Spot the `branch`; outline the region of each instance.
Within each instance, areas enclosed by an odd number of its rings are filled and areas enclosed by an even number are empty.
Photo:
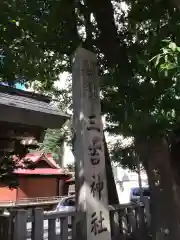
[[[114,16],[114,12],[112,4],[110,0],[106,0],[102,1],[92,0],[87,0],[87,8],[88,6],[90,12],[94,13],[94,15],[96,19],[99,30],[99,38],[97,42],[97,45],[100,50],[105,54],[105,57],[107,61],[108,66],[113,68],[118,63],[122,65],[128,64],[128,59],[127,54],[124,48],[122,49],[120,46],[120,40],[118,34],[117,28],[115,24]]]

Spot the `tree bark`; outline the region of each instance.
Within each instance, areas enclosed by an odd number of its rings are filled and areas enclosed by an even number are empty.
[[[180,165],[179,161],[180,157],[180,153],[179,148],[180,150],[180,144],[179,131],[175,132],[175,137],[172,141],[171,139],[170,155],[171,153],[171,163],[173,174],[175,180],[175,184],[177,196],[177,203],[179,211],[179,218],[180,216]]]
[[[118,196],[115,182],[113,173],[111,164],[111,160],[109,154],[107,144],[105,137],[104,135],[104,152],[105,156],[106,170],[107,181],[108,195],[108,201],[109,205],[118,204],[119,204],[119,200]]]
[[[111,205],[115,204],[119,204],[119,200],[116,187],[114,178],[111,164],[111,160],[109,154],[106,140],[104,134],[104,140],[103,138],[104,146],[105,161],[106,167],[106,174],[107,180],[108,198],[108,204]],[[74,153],[74,144],[76,136],[74,132],[73,134],[72,143],[73,148],[72,149],[73,155]]]
[[[176,195],[175,184],[171,164],[171,158],[168,144],[164,136],[157,138],[145,139],[136,142],[136,148],[139,154],[141,160],[146,170],[148,176],[150,189],[151,193],[151,207],[150,205],[152,219],[151,217],[151,228],[153,239],[158,240],[176,240],[180,239],[179,216],[178,212],[178,208],[176,200]]]

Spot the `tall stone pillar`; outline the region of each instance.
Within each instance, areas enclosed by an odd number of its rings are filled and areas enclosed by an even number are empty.
[[[97,61],[95,54],[82,48],[78,48],[75,54],[72,74],[73,80],[73,100],[74,122],[75,136],[74,147],[74,151],[76,166],[76,193],[77,211],[86,213],[86,218],[79,216],[76,235],[78,239],[85,240],[107,240],[111,239],[110,224],[108,205],[107,182],[105,166],[104,144],[103,139],[103,130],[101,114],[99,83]]]

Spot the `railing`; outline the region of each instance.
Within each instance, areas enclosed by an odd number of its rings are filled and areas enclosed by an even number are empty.
[[[36,205],[40,205],[50,203],[56,203],[60,201],[63,197],[64,196],[56,196],[58,197],[54,196],[56,197],[46,197],[30,198],[20,199],[16,201],[8,201],[10,200],[4,201],[0,201],[0,207],[7,207],[20,206],[33,205],[31,206]]]
[[[74,211],[64,212],[48,212],[44,213],[42,209],[36,208],[30,218],[28,214],[27,210],[18,210],[12,213],[10,217],[0,217],[0,239],[7,240],[43,240],[41,239],[52,240],[58,239],[65,240],[75,240],[76,236],[76,218],[79,213]],[[148,239],[148,227],[150,219],[148,213],[143,206],[132,204],[122,205],[109,206],[110,211],[111,227],[112,240],[127,240],[131,239],[136,240],[144,240]]]
[[[44,239],[53,240],[57,239],[57,235],[62,240],[75,239],[75,220],[76,212],[70,212],[58,213],[56,212],[48,214],[48,213],[44,214],[44,212],[40,209],[36,209],[32,218],[33,219],[29,219],[26,211],[22,210],[19,210],[16,215],[14,219],[14,229],[13,240],[37,240]],[[71,228],[69,228],[69,221],[71,224]]]
[[[112,239],[114,240],[118,239],[123,240],[131,239],[136,240],[147,240],[149,236],[150,217],[149,206],[149,202],[147,202],[143,205],[134,204],[130,204],[118,205],[110,206],[110,219],[111,225]]]

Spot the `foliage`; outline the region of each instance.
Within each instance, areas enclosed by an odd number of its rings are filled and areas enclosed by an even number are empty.
[[[114,144],[113,145],[111,149],[110,148],[111,157],[113,160],[113,162],[115,162],[119,164],[124,168],[129,168],[129,169],[134,171],[137,170],[138,159],[137,156],[136,151],[133,143],[128,146],[123,147],[121,141],[118,141]]]
[[[158,103],[162,104],[161,114],[165,116],[167,123],[168,128],[164,128],[164,132],[168,134],[169,143],[169,147],[171,150],[171,145],[175,138],[175,134],[179,129],[179,120],[180,116],[179,113],[180,107],[179,109],[180,89],[179,81],[180,73],[180,47],[176,45],[176,43],[171,41],[170,39],[162,40],[162,47],[157,55],[152,58],[149,62],[154,65],[151,66],[158,71],[158,76],[159,80],[164,79],[167,81],[172,81],[169,85],[168,89],[165,90],[164,99],[161,98],[162,103],[160,102]],[[131,169],[135,169],[137,164],[137,155],[136,150],[133,145],[123,148],[121,142],[117,142],[113,147],[112,154],[112,158],[116,161],[120,162],[123,167],[128,167]],[[162,125],[161,127],[166,127],[166,125]]]
[[[21,81],[30,84],[37,79],[45,91],[51,90],[54,83],[58,78],[59,73],[65,71],[71,71],[71,57],[77,46],[80,45],[93,51],[97,54],[102,82],[102,108],[109,123],[107,130],[115,134],[134,137],[135,141],[139,139],[144,139],[146,144],[149,140],[153,140],[158,136],[169,134],[173,130],[179,127],[179,93],[179,75],[178,71],[179,51],[177,47],[180,43],[180,33],[179,29],[180,17],[179,9],[175,8],[169,0],[154,1],[150,0],[127,0],[123,1],[117,0],[104,0],[103,2],[95,0],[53,0],[38,0],[34,1],[24,0],[5,0],[0,3],[0,49],[1,55],[0,80],[12,84],[16,81]],[[165,174],[169,159],[165,159],[164,166],[160,155],[161,163],[158,167],[161,182],[159,186],[162,195],[161,200],[167,198],[162,208],[165,211],[161,214],[161,204],[156,208],[151,208],[157,210],[158,224],[155,220],[152,229],[160,228],[158,233],[160,238],[163,233],[162,228],[171,229],[169,236],[173,239],[178,237],[172,237],[178,221],[175,212],[173,194],[172,187],[171,174]],[[121,161],[133,157],[124,164],[134,168],[134,150],[130,147],[127,151],[120,151],[129,158],[120,157]],[[157,175],[154,170],[155,162],[158,155],[153,152],[154,159],[148,158],[152,163],[151,174]],[[172,43],[165,47],[161,40],[169,38]],[[124,12],[121,7],[122,3],[126,4],[127,8]],[[172,220],[167,221],[170,215]],[[164,144],[159,144],[163,148]]]
[[[38,0],[33,2],[21,0],[16,1],[10,0],[0,2],[0,27],[1,31],[0,38],[0,52],[1,56],[0,73],[0,80],[5,82],[6,81],[13,84],[17,81],[28,83],[30,83],[35,80],[40,80],[45,89],[49,89],[57,78],[58,80],[58,73],[70,68],[70,55],[74,50],[78,44],[78,39],[74,33],[74,24],[76,28],[74,20],[74,14],[73,1],[67,1],[63,0],[59,1],[44,1]],[[73,36],[73,41],[68,37]]]
[[[45,153],[52,153],[54,158],[58,160],[61,156],[62,158],[63,151],[62,147],[65,140],[65,136],[64,132],[61,131],[63,130],[55,129],[48,129],[46,132],[46,134],[43,143],[40,143],[39,150]]]
[[[17,176],[14,172],[15,170],[20,169],[32,169],[34,168],[34,164],[29,160],[28,159],[24,160],[21,159],[21,153],[16,149],[14,153],[7,153],[4,155],[0,156],[0,182],[3,184],[7,185],[11,188],[14,188],[18,186],[18,181]],[[16,158],[15,156],[14,154],[16,154]]]
[[[157,135],[171,131],[179,122],[178,118],[174,117],[174,112],[176,112],[176,117],[179,111],[179,104],[175,97],[174,92],[175,91],[179,94],[177,85],[174,86],[174,81],[164,75],[160,75],[158,70],[150,59],[159,53],[159,50],[162,46],[162,40],[170,36],[178,41],[179,36],[177,15],[178,17],[180,13],[172,9],[170,5],[164,3],[163,1],[152,4],[148,1],[142,7],[143,1],[139,1],[138,3],[131,4],[128,14],[129,18],[127,21],[128,26],[127,31],[124,31],[124,41],[128,40],[128,54],[132,63],[128,67],[133,70],[131,78],[127,76],[129,69],[124,74],[125,78],[119,70],[115,71],[114,76],[117,78],[111,83],[108,76],[106,81],[107,85],[104,89],[104,111],[108,112],[107,121],[117,124],[109,129],[115,132],[121,132],[127,135],[134,136],[152,136]],[[122,69],[120,65],[118,69]],[[116,104],[112,104],[112,102],[116,102]],[[121,80],[123,77],[125,81]]]
[[[52,101],[52,103],[56,105],[62,112],[69,114],[71,114],[72,108],[72,79],[70,75],[69,75],[65,78],[61,78],[61,76],[57,82],[56,80],[49,90],[44,89],[44,86],[41,81],[37,81],[37,80],[32,83],[31,86],[33,90],[34,91],[50,97]],[[62,84],[62,88],[61,86]]]
[[[67,169],[71,172],[75,172],[75,164],[67,164]]]
[[[64,152],[64,145],[65,141],[69,146],[73,145],[71,140],[72,136],[72,119],[70,119],[59,129],[47,129],[45,135],[43,142],[39,144],[39,150],[46,153],[52,153],[57,162],[61,165],[62,163],[62,159]],[[53,86],[52,85],[51,90],[47,91],[44,90],[43,85],[39,82],[36,81],[33,86],[33,87],[35,91],[43,93],[44,95],[48,95],[52,100],[52,104],[54,104],[63,112],[69,113],[72,105],[71,90],[72,92],[70,78],[66,79],[66,83],[64,88],[58,89],[58,87]]]
[[[66,142],[70,144],[70,138],[71,134],[69,126],[69,121],[63,128],[59,129],[47,129],[45,136],[45,137],[42,143],[39,143],[39,148],[38,150],[43,152],[46,153],[52,153],[53,156],[60,165],[61,165],[62,162],[61,162],[64,152],[64,142]]]
[[[132,136],[136,138],[143,138],[154,137],[158,135],[170,134],[172,130],[178,128],[179,124],[179,87],[178,76],[173,69],[168,69],[168,77],[163,69],[168,65],[163,64],[163,60],[167,59],[167,54],[164,48],[165,43],[161,40],[169,38],[179,44],[179,21],[178,17],[180,13],[167,2],[161,1],[157,2],[147,1],[135,1],[137,2],[128,1],[129,7],[126,20],[122,24],[120,29],[121,33],[121,39],[123,39],[129,61],[129,63],[120,63],[117,69],[112,69],[104,77],[102,82],[103,88],[103,112],[107,114],[106,120],[110,123],[107,130],[116,134],[121,133],[125,136]],[[137,155],[131,148],[125,150],[120,146],[115,145],[112,153],[115,160],[119,160],[122,164],[131,168],[135,166],[136,158],[133,157]],[[173,55],[179,51],[175,48],[173,43],[168,43],[172,63],[174,63]],[[159,56],[160,49],[164,50],[164,55]],[[161,63],[161,73],[157,65],[158,61]],[[172,55],[170,49],[174,51]],[[170,64],[167,66],[170,68]]]
[[[16,187],[17,185],[17,179],[15,173],[14,175],[14,170],[17,169],[17,162],[13,161],[13,157],[9,154],[6,154],[6,156],[1,158],[0,165],[0,179],[1,183],[7,184],[11,187]]]
[[[74,51],[79,44],[95,52],[99,61],[100,72],[102,76],[102,102],[103,112],[107,114],[106,120],[111,123],[107,130],[114,133],[137,137],[146,136],[151,136],[168,133],[179,124],[179,103],[177,97],[179,95],[178,80],[175,84],[173,79],[178,77],[169,78],[155,67],[153,57],[157,55],[162,47],[162,40],[170,37],[178,46],[180,39],[179,24],[180,14],[170,1],[162,0],[163,1],[139,0],[135,1],[129,0],[124,1],[127,6],[127,11],[121,9],[122,2],[118,0],[114,1],[107,0],[103,1],[103,11],[100,1],[91,0],[81,1],[66,0],[54,1],[47,0],[43,1],[6,0],[0,3],[0,13],[1,33],[0,38],[1,60],[0,75],[1,81],[7,81],[11,83],[15,81],[21,81],[29,84],[36,80],[40,82],[43,90],[53,90],[52,85],[58,78],[59,73],[65,71],[71,71],[71,57]]]
[[[151,59],[154,63],[154,67],[158,69],[159,70],[159,74],[163,75],[164,77],[171,78],[175,83],[179,80],[180,68],[180,47],[176,45],[176,43],[171,41],[172,40],[168,39],[163,41],[163,44],[164,42],[162,49],[161,49],[159,54]]]

